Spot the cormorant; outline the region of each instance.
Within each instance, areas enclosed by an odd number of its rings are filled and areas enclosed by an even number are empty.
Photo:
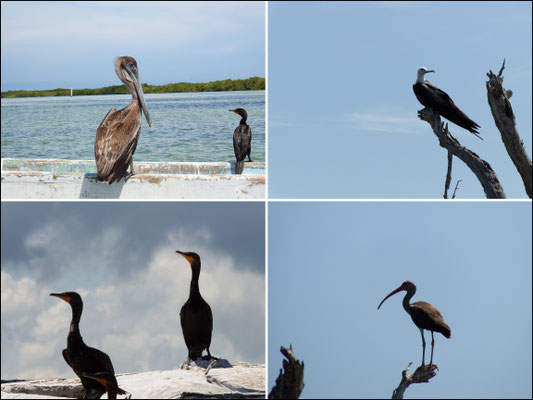
[[[139,139],[141,127],[141,108],[150,127],[152,125],[149,113],[144,98],[144,93],[139,78],[136,60],[132,57],[125,56],[115,59],[115,71],[118,76],[132,94],[132,102],[122,110],[117,111],[115,107],[110,110],[98,128],[94,147],[98,179],[110,184],[116,181],[120,181],[126,174],[128,167],[130,167],[130,176],[134,174],[133,165],[133,156]]]
[[[235,174],[242,174],[244,167],[244,160],[248,155],[248,162],[252,162],[250,157],[251,147],[251,142],[252,138],[251,129],[246,123],[247,119],[247,113],[245,109],[240,108],[228,110],[242,116],[239,126],[235,129],[233,139],[234,151],[237,161],[235,167]]]
[[[192,275],[189,298],[182,307],[180,313],[180,318],[182,330],[185,342],[188,349],[188,360],[194,360],[201,357],[204,349],[207,351],[207,359],[212,359],[209,348],[211,343],[213,324],[213,318],[211,309],[208,303],[202,298],[199,288],[199,279],[201,264],[199,255],[193,252],[182,252],[178,250],[176,252],[184,257],[191,264]]]
[[[83,376],[84,372],[92,374],[103,372],[114,375],[114,369],[111,361],[108,355],[97,349],[87,346],[83,340],[79,330],[79,324],[83,307],[83,303],[80,295],[75,292],[65,292],[63,293],[51,293],[50,296],[55,296],[69,303],[72,309],[72,318],[67,339],[67,348],[62,351],[63,357],[67,363],[81,380],[82,384],[86,390],[84,399],[99,399],[106,391],[106,387],[97,381]],[[119,388],[117,393],[126,394],[123,390]]]
[[[413,90],[417,98],[422,105],[431,108],[445,118],[459,126],[467,130],[483,140],[479,134],[477,129],[481,127],[472,120],[462,111],[457,107],[453,101],[445,92],[433,85],[424,78],[425,74],[435,72],[434,70],[429,70],[424,67],[418,68],[417,76],[417,80],[413,86]]]

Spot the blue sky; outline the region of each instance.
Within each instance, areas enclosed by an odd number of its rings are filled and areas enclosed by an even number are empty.
[[[179,310],[188,298],[191,275],[190,265],[174,250],[195,251],[200,255],[202,263],[200,282],[201,293],[213,310],[214,326],[211,354],[228,360],[265,363],[265,205],[260,202],[203,202],[197,203],[105,202],[2,202],[1,211],[1,283],[1,363],[2,379],[32,379],[56,377],[75,378],[74,373],[60,354],[65,345],[71,314],[69,305],[47,295],[52,292],[77,291],[83,298],[84,306],[80,329],[86,343],[107,353],[111,358],[117,373],[177,368],[186,358],[187,352],[180,327]],[[246,242],[242,240],[241,232],[231,227],[246,226]]]
[[[133,55],[138,61],[141,81],[151,84],[163,84],[177,82],[202,82],[229,78],[236,79],[265,75],[265,7],[264,2],[18,2],[2,2],[1,53],[2,80],[1,90],[25,89],[86,88],[120,84],[113,70],[113,58],[123,55]]]
[[[532,9],[531,2],[505,2],[367,2],[341,3],[325,2],[296,3],[274,2],[269,4],[269,195],[278,198],[442,198],[448,157],[427,123],[418,119],[416,111],[422,108],[412,90],[418,67],[423,66],[437,70],[427,78],[449,94],[456,104],[481,126],[482,141],[463,129],[450,123],[451,133],[462,143],[490,163],[497,174],[509,198],[526,198],[523,184],[505,150],[488,106],[485,84],[489,68],[497,72],[506,57],[504,88],[514,91],[511,101],[517,120],[517,126],[531,158],[532,133]],[[458,198],[485,198],[478,180],[461,161],[454,159],[453,183],[462,178]]]
[[[532,299],[531,204],[527,202],[457,202],[450,204],[442,202],[334,202],[269,202],[269,389],[273,384],[281,366],[280,345],[293,345],[296,355],[305,362],[305,387],[302,398],[389,398],[401,379],[401,371],[413,360],[413,369],[420,365],[422,348],[420,334],[401,304],[404,292],[392,296],[377,310],[380,300],[406,280],[411,280],[418,286],[413,301],[427,301],[439,309],[452,331],[452,339],[435,334],[434,361],[441,370],[429,384],[413,385],[407,389],[405,398],[532,398]],[[426,333],[428,359],[431,335]]]

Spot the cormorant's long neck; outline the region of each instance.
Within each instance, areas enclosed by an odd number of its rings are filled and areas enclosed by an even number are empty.
[[[199,282],[200,270],[201,268],[199,263],[193,263],[192,265],[191,263],[192,275],[190,287],[190,297],[195,297],[200,295],[199,286]]]
[[[403,299],[403,307],[408,314],[410,314],[410,301],[413,296],[414,296],[416,289],[412,288],[410,288],[407,292]]]
[[[73,346],[83,341],[79,329],[79,324],[81,317],[83,305],[71,305],[72,309],[72,318],[70,326],[69,333],[67,340],[67,346]]]
[[[243,115],[241,121],[240,120],[240,125],[246,125],[247,121],[247,115]]]

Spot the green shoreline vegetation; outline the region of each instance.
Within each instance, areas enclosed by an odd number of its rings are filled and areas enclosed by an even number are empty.
[[[238,91],[259,90],[265,90],[265,78],[257,77],[251,77],[247,79],[238,79],[234,80],[230,79],[200,83],[192,83],[184,82],[161,85],[154,85],[142,84],[143,90],[145,94],[154,93],[171,93],[194,92]],[[12,90],[1,92],[1,98],[35,97],[56,96],[70,96],[71,89],[59,89],[34,91],[28,90]],[[125,85],[116,85],[94,89],[72,89],[72,96],[89,95],[130,94]]]

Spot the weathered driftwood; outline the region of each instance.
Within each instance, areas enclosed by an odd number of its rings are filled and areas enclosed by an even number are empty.
[[[519,135],[516,128],[516,120],[509,100],[512,95],[512,91],[503,89],[503,78],[502,74],[505,66],[505,59],[497,76],[490,69],[486,76],[490,79],[486,82],[488,101],[495,123],[500,132],[502,140],[510,157],[522,178],[528,198],[532,198],[533,191],[532,186],[532,162],[526,151],[524,144]]]
[[[427,107],[418,111],[419,118],[429,123],[438,139],[440,146],[446,149],[452,154],[464,162],[469,167],[479,180],[483,188],[487,198],[496,198],[500,199],[506,197],[503,189],[495,173],[492,169],[489,163],[480,158],[478,155],[460,144],[450,133],[448,129],[448,125],[441,122],[439,114],[430,108]]]
[[[296,359],[292,350],[292,346],[288,349],[282,346],[281,347],[280,352],[288,359],[283,361],[283,370],[280,369],[280,373],[273,388],[268,397],[270,399],[298,399],[304,387],[303,376],[304,378],[304,363]]]
[[[412,363],[411,361],[406,368],[402,372],[402,379],[399,385],[393,392],[392,399],[403,399],[403,395],[408,386],[414,383],[418,383],[429,382],[436,374],[435,370],[438,370],[437,366],[434,364],[422,366],[418,367],[413,374],[406,374]]]

